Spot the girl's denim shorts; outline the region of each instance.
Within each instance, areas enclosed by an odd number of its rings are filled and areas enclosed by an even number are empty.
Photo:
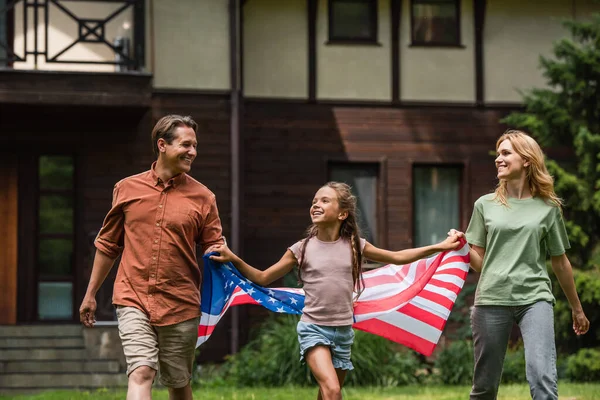
[[[306,352],[315,346],[319,345],[328,346],[331,350],[333,365],[335,369],[350,370],[354,369],[351,360],[351,349],[354,339],[354,332],[351,325],[343,326],[325,326],[299,321],[297,325],[297,331],[300,348],[300,361],[304,363]]]

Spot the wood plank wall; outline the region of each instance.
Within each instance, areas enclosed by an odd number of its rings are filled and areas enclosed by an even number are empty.
[[[0,250],[0,294],[0,324],[15,324],[17,316],[17,261],[18,243],[17,239],[18,229],[18,198],[17,159],[16,155],[2,154],[0,157],[0,178],[3,183],[3,189],[0,193]]]

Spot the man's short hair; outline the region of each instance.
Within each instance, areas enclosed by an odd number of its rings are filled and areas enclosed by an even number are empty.
[[[158,157],[159,153],[157,142],[161,138],[165,140],[167,144],[172,144],[174,137],[174,132],[177,127],[186,126],[192,129],[197,133],[197,123],[189,116],[182,116],[174,114],[170,114],[165,116],[158,120],[153,129],[151,137],[152,139],[153,151],[156,157]]]

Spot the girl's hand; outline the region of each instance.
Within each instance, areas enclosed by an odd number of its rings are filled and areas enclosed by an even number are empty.
[[[448,232],[448,236],[450,236],[457,235],[459,239],[460,238],[464,237],[464,233],[460,231],[454,230],[456,229],[452,229]]]
[[[573,329],[577,336],[587,333],[589,329],[590,324],[582,309],[578,311],[572,311],[573,325]]]
[[[452,250],[457,249],[460,245],[459,236],[456,234],[454,234],[449,236],[442,242],[440,242],[439,246],[442,251]]]
[[[209,257],[212,260],[223,263],[228,262],[234,261],[237,257],[228,247],[227,245],[212,245],[206,252],[216,252],[220,255],[213,255]]]

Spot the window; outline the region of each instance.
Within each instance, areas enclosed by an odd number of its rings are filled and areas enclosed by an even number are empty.
[[[413,170],[413,206],[414,246],[419,247],[436,243],[446,238],[448,231],[452,228],[459,229],[460,213],[460,202],[461,166],[415,166]]]
[[[329,42],[377,42],[377,0],[329,0]]]
[[[459,6],[460,0],[412,0],[411,9],[412,31],[412,45],[418,45],[460,46],[460,15]]]
[[[40,320],[57,319],[71,319],[73,312],[73,263],[74,241],[74,193],[73,189],[74,179],[74,167],[73,158],[69,156],[40,156],[38,167],[39,192],[38,205],[38,247],[37,251],[38,269],[38,316]]]
[[[377,244],[379,240],[378,235],[378,223],[377,219],[378,213],[378,185],[379,163],[359,163],[333,162],[329,164],[329,179],[332,181],[344,182],[351,186],[353,194],[357,197],[357,203],[359,226],[363,237],[372,244]]]

